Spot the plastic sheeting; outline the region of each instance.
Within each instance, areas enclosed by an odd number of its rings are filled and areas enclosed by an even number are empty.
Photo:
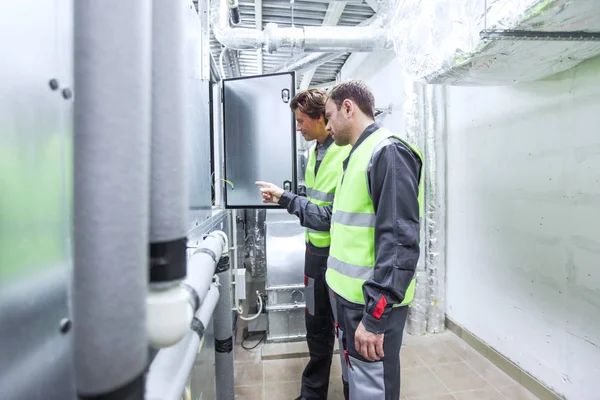
[[[600,42],[485,40],[479,39],[483,28],[558,32],[563,31],[580,31],[600,32],[600,1],[588,0],[449,0],[426,1],[407,0],[396,7],[391,30],[395,51],[407,73],[419,82],[456,85],[509,84],[540,79],[568,69],[600,53]]]

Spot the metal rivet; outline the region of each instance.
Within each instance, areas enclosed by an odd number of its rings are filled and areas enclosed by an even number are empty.
[[[71,328],[72,324],[71,320],[67,318],[65,318],[61,320],[60,325],[60,332],[63,334],[65,334],[69,332]]]
[[[72,98],[73,93],[72,92],[69,88],[67,88],[62,91],[63,98],[68,100],[68,99]]]
[[[51,79],[49,82],[49,84],[50,88],[54,91],[58,89],[59,87],[59,82],[55,79]]]

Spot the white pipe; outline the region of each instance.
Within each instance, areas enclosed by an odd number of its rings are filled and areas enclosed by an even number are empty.
[[[160,350],[150,366],[147,378],[145,400],[179,400],[184,390],[197,354],[200,343],[200,336],[198,332],[188,329],[184,339],[173,346]],[[219,293],[218,282],[214,282],[210,286],[202,305],[194,315],[204,329],[209,323],[219,298]]]
[[[259,291],[256,292],[259,302],[259,308],[256,314],[250,317],[245,317],[241,314],[243,314],[243,310],[241,304],[240,304],[236,310],[239,314],[239,318],[245,321],[250,321],[256,319],[261,315],[263,307],[263,304],[262,297]]]
[[[154,348],[162,348],[174,345],[183,338],[192,320],[196,300],[185,286],[178,285],[159,290],[152,290],[148,293],[146,302],[147,306],[147,332],[149,345]],[[187,277],[184,284],[192,289],[198,297],[199,302],[203,301],[210,287],[217,263],[221,256],[228,253],[228,237],[223,231],[215,231],[208,235],[188,261],[187,268]]]

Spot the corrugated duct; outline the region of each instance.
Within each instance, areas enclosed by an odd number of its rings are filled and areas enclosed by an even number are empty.
[[[445,140],[445,87],[440,85],[425,85],[406,79],[404,89],[403,111],[406,140],[421,150],[424,158],[423,173],[423,180],[425,200],[423,217],[421,221],[421,254],[417,265],[415,298],[410,307],[407,323],[407,332],[413,335],[422,335],[427,332],[438,333],[445,330],[445,206],[446,202],[445,183]]]
[[[426,83],[457,85],[498,85],[542,79],[568,69],[600,53],[600,42],[488,40],[480,39],[480,33],[487,25],[487,29],[520,30],[544,32],[583,31],[600,33],[600,1],[594,0],[451,0],[421,1],[411,0],[402,2],[395,10],[394,19],[391,29],[395,51],[403,67],[414,80]]]

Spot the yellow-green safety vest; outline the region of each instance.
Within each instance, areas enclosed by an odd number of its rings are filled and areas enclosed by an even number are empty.
[[[320,206],[332,205],[337,184],[343,172],[343,162],[348,156],[351,149],[351,145],[343,146],[338,146],[333,142],[327,149],[319,167],[318,172],[315,177],[316,161],[316,144],[310,148],[309,153],[308,163],[305,174],[305,182],[307,198],[310,202]],[[330,245],[330,236],[329,232],[324,232],[316,231],[306,228],[306,242],[309,242],[316,247],[325,248]]]
[[[331,227],[331,242],[326,274],[326,281],[329,286],[336,294],[353,303],[364,304],[363,284],[373,277],[375,261],[375,211],[368,187],[367,169],[374,152],[392,138],[396,138],[401,141],[414,151],[422,161],[422,156],[419,151],[404,140],[384,128],[380,128],[369,136],[352,153],[345,172],[341,178],[335,193],[335,201],[333,205]],[[414,299],[415,280],[414,276],[401,303],[394,306],[408,305]],[[423,215],[423,188],[422,183],[423,172],[421,172],[418,195],[419,209],[419,217]]]

